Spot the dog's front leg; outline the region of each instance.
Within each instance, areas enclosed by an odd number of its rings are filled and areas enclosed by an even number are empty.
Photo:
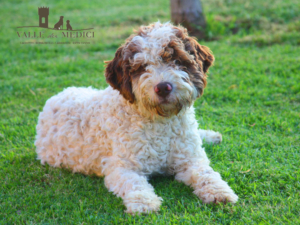
[[[176,174],[175,179],[193,187],[195,193],[202,201],[206,203],[215,202],[231,202],[233,203],[237,201],[238,197],[228,185],[225,181],[223,181],[219,173],[215,172],[209,165],[209,161],[202,145],[201,139],[197,133],[196,126],[194,129],[184,136],[178,136],[175,142],[177,142],[174,146],[173,153],[173,161],[174,165],[173,166],[175,174]]]
[[[181,168],[181,171],[176,174],[175,178],[180,181],[184,182],[184,183],[193,187],[194,188],[194,192],[202,201],[206,203],[229,202],[235,203],[238,199],[238,197],[228,185],[225,181],[223,181],[219,173],[215,172],[208,164],[204,163],[205,164],[197,163],[190,163],[192,164],[187,163],[184,167]]]
[[[158,211],[160,207],[162,199],[156,195],[153,188],[147,181],[145,176],[140,175],[136,172],[128,170],[125,168],[119,167],[114,169],[105,176],[105,184],[108,189],[113,192],[118,196],[122,198],[124,203],[127,208],[126,212],[134,214],[135,213],[148,213],[154,211]]]

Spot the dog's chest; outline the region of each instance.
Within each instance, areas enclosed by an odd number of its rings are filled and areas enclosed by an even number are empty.
[[[143,172],[147,174],[158,173],[166,173],[170,164],[172,164],[174,150],[176,149],[176,142],[178,139],[178,130],[176,131],[176,127],[171,123],[146,123],[143,127],[143,131],[141,134],[140,140],[138,148],[136,152],[136,158],[140,164],[143,168]]]

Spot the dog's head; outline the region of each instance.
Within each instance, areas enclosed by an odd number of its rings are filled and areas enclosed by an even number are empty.
[[[210,50],[206,47],[199,44],[193,37],[189,37],[185,28],[179,26],[177,27],[169,23],[162,24],[158,22],[147,26],[142,26],[136,33],[127,39],[125,44],[118,49],[113,60],[107,62],[106,73],[105,71],[106,80],[113,88],[119,90],[120,94],[131,103],[136,104],[151,113],[166,117],[178,114],[184,107],[189,107],[197,97],[201,96],[206,85],[206,75],[208,68],[212,65],[214,58]]]

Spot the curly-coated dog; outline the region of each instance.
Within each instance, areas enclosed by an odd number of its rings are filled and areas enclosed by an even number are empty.
[[[175,175],[175,179],[193,187],[195,193],[204,203],[215,202],[236,202],[238,197],[218,173],[209,166],[209,161],[202,145],[202,139],[212,143],[221,143],[221,135],[217,132],[205,130],[198,130],[198,124],[195,118],[194,101],[201,96],[206,85],[206,75],[214,60],[213,56],[209,48],[201,45],[193,38],[188,36],[187,30],[180,26],[176,27],[169,23],[162,24],[158,22],[147,26],[143,26],[131,36],[126,41],[117,51],[113,60],[107,62],[105,74],[109,86],[104,90],[98,90],[91,88],[80,88],[70,87],[48,100],[39,116],[35,143],[38,156],[42,164],[47,163],[52,166],[69,168],[74,172],[105,176],[105,184],[107,188],[118,196],[122,198],[128,213],[139,213],[155,211],[159,210],[163,198],[156,195],[152,186],[148,183],[147,178],[155,174]]]

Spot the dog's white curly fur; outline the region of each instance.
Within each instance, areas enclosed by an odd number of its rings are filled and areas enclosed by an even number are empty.
[[[179,66],[173,65],[172,61],[164,63],[160,56],[162,51],[175,36],[176,32],[180,30],[169,23],[164,24],[156,23],[146,27],[142,27],[143,34],[137,35],[127,41],[135,44],[139,50],[130,60],[131,67],[137,64],[144,65],[144,72],[139,76],[132,79],[132,92],[135,98],[134,103],[130,103],[122,93],[122,90],[115,90],[110,86],[103,90],[98,90],[91,88],[68,88],[48,100],[39,116],[37,127],[37,134],[35,143],[37,155],[42,164],[47,163],[52,166],[69,168],[74,172],[79,172],[87,174],[105,175],[105,184],[108,189],[123,199],[129,213],[143,213],[159,210],[162,199],[156,195],[153,188],[146,180],[151,174],[175,174],[175,179],[193,187],[196,195],[206,203],[213,202],[236,202],[238,198],[227,184],[209,165],[209,161],[202,145],[203,138],[208,142],[217,143],[221,142],[221,134],[211,131],[199,130],[192,104],[199,94],[196,87],[191,80],[191,76]],[[173,90],[164,101],[154,92],[154,86],[163,81],[172,83]],[[158,106],[165,115],[159,115],[156,110]],[[122,49],[126,49],[126,44]]]
[[[205,142],[213,144],[220,144],[222,141],[222,135],[218,132],[217,132],[210,130],[205,130],[199,129],[199,134],[202,140],[205,140]]]

